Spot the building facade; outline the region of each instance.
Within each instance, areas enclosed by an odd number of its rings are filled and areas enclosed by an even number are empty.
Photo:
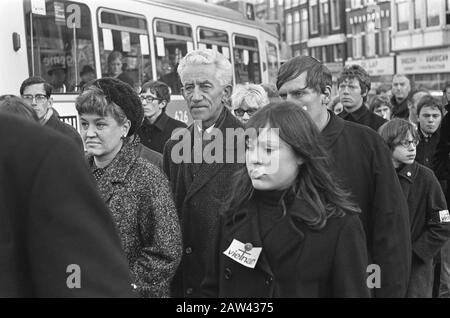
[[[346,7],[347,33],[347,42],[348,58],[345,64],[350,65],[356,64],[361,66],[368,71],[371,77],[373,90],[381,84],[391,83],[395,70],[395,58],[391,51],[391,34],[392,30],[391,23],[391,0],[346,0]]]
[[[422,87],[432,91],[438,91],[442,89],[445,82],[450,81],[450,1],[442,0],[396,0],[391,3],[392,16],[392,49],[396,54],[396,61],[397,73],[405,74],[411,79],[417,88]]]
[[[307,42],[308,49],[311,56],[320,60],[329,68],[333,76],[333,81],[336,81],[343,69],[347,56],[347,52],[346,11],[345,3],[341,0],[308,0],[307,4],[309,19],[309,38]]]

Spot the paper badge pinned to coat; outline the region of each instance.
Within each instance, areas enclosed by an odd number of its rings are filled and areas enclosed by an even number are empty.
[[[238,240],[234,239],[229,247],[223,253],[228,257],[242,265],[250,268],[254,269],[259,257],[263,247],[255,247],[250,243],[243,243]]]

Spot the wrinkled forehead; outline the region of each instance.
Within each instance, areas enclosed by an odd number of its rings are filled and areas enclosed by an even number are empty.
[[[410,82],[408,78],[404,76],[395,76],[393,80],[393,84],[404,84],[409,85],[409,81]]]

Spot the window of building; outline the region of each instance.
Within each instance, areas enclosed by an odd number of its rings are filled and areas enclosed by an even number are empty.
[[[284,5],[285,9],[288,9],[292,7],[292,3],[291,0],[284,0]]]
[[[300,12],[298,11],[297,10],[294,14],[293,34],[293,41],[294,43],[298,43],[301,41],[300,28]]]
[[[30,74],[42,77],[53,85],[55,93],[65,93],[78,91],[81,83],[80,72],[85,66],[89,66],[95,73],[94,49],[92,35],[91,14],[88,7],[84,4],[73,2],[45,1],[45,15],[33,14],[30,22],[31,4],[28,0],[24,2],[26,30],[26,36]]]
[[[409,4],[407,0],[397,0],[396,4],[397,18],[397,31],[401,31],[408,30],[409,28]]]
[[[379,47],[379,54],[382,55],[388,55],[390,52],[390,42],[391,40],[390,33],[389,29],[381,29],[379,35],[379,42],[380,40]]]
[[[440,25],[440,13],[441,1],[439,0],[426,0],[426,5],[427,23],[427,27],[438,26]]]
[[[362,3],[361,4],[361,0],[351,0],[351,7],[352,9],[361,7]]]
[[[449,25],[450,23],[450,0],[446,0],[446,24]]]
[[[204,48],[208,49],[212,49],[219,52],[225,56],[229,59],[231,59],[230,55],[230,51],[228,34],[224,31],[217,30],[201,27],[198,30],[198,44],[199,48],[204,49]]]
[[[301,9],[301,29],[300,27],[301,33],[301,41],[305,41],[308,40],[309,36],[309,32],[308,17],[308,12],[306,8],[302,8],[304,9]]]
[[[423,5],[424,1],[422,0],[413,0],[414,10],[414,28],[416,29],[421,28],[421,15],[423,12]]]
[[[320,33],[321,35],[325,35],[329,34],[330,28],[329,19],[329,8],[327,0],[319,0],[321,1],[320,20]]]
[[[286,30],[285,28],[286,36],[286,41],[290,46],[293,42],[292,34],[293,34],[292,30],[293,26],[292,15],[293,14],[289,13],[287,14],[286,15]]]
[[[333,30],[339,29],[341,25],[340,22],[340,0],[332,0],[330,1],[331,5],[331,25]]]
[[[182,24],[176,22],[161,20],[155,20],[154,24],[155,34],[156,69],[158,80],[162,81],[169,85],[173,94],[181,94],[181,81],[177,73],[177,68],[180,61],[189,51],[193,50],[192,28],[188,25]]]
[[[355,24],[352,26],[353,30],[352,35],[353,33],[352,44],[352,52],[353,58],[357,59],[362,57],[362,46],[363,42],[362,41],[362,37],[361,32],[362,34],[362,29],[360,24]]]
[[[103,7],[99,12],[98,31],[102,76],[116,77],[126,82],[137,89],[138,91],[143,82],[152,79],[152,72],[150,58],[149,38],[147,24],[145,17],[134,14],[114,11]],[[114,63],[121,63],[122,72],[118,75],[113,67]]]
[[[269,79],[269,83],[276,84],[278,72],[278,63],[277,46],[274,44],[270,42],[266,42],[266,49],[268,68]]]
[[[309,13],[310,19],[310,28],[311,34],[317,34],[319,31],[319,9],[317,0],[311,0],[310,3],[309,7],[310,9],[310,15]]]
[[[256,38],[252,38],[243,36],[235,36],[234,41],[234,45],[233,49],[234,53],[234,63],[235,69],[236,83],[261,83],[260,61],[259,56],[258,42]]]

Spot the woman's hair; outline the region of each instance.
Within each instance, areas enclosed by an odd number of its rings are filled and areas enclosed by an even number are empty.
[[[409,132],[413,138],[418,140],[419,136],[417,131],[414,125],[410,122],[406,120],[398,118],[395,118],[388,122],[387,122],[380,127],[378,131],[382,138],[386,143],[391,151],[394,151],[397,146],[404,140],[406,139]]]
[[[391,109],[392,111],[392,105],[388,97],[384,95],[379,95],[381,96],[375,96],[372,100],[369,106],[369,110],[373,113],[376,109],[384,105],[385,105]]]
[[[107,98],[104,92],[99,88],[94,86],[90,86],[85,90],[76,99],[75,105],[79,115],[84,114],[95,114],[99,116],[105,117],[111,115],[121,126],[125,123],[127,119],[125,112],[116,103],[112,102],[108,102]]]
[[[347,212],[360,212],[359,208],[349,200],[349,194],[340,188],[333,179],[326,152],[320,142],[319,131],[308,114],[294,103],[288,102],[272,103],[264,107],[252,116],[248,122],[247,129],[252,128],[258,131],[263,128],[279,128],[279,138],[290,146],[296,155],[303,160],[303,164],[299,166],[299,172],[295,182],[285,193],[293,192],[297,198],[304,199],[311,207],[314,213],[307,215],[306,213],[302,215],[302,220],[310,227],[314,229],[320,229],[325,226],[328,218],[342,216]],[[237,174],[235,181],[235,190],[230,200],[230,213],[236,210],[252,197],[254,190],[246,168],[242,168]],[[282,199],[283,215],[288,213]]]
[[[218,52],[214,50],[208,49],[203,50],[196,50],[189,53],[183,58],[178,66],[177,70],[180,78],[183,83],[183,81],[185,68],[190,65],[215,65],[216,69],[216,78],[221,85],[232,85],[232,66],[229,60],[225,56]]]
[[[268,104],[269,104],[269,99],[267,94],[265,90],[260,85],[254,84],[238,84],[235,88],[233,93],[231,97],[232,105],[232,110],[237,109],[241,107],[241,105],[244,101],[251,107],[258,108],[258,109]]]
[[[39,122],[39,119],[34,109],[25,102],[20,98],[16,96],[12,95],[2,95],[0,98],[0,112],[9,113],[34,122]]]

